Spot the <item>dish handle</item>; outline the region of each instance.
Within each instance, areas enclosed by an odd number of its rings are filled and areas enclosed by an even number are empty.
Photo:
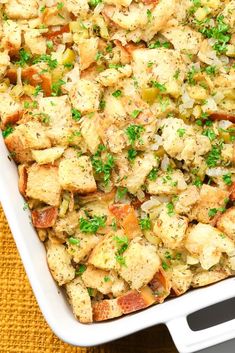
[[[168,321],[166,324],[169,330],[173,340],[176,346],[180,353],[189,353],[197,351],[217,344],[228,340],[234,338],[235,326],[235,319],[213,326],[206,329],[195,331],[191,330],[186,317],[179,317],[175,319]]]

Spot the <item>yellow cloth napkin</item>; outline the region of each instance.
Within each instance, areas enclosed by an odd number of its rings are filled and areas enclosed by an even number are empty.
[[[28,281],[5,217],[2,209],[0,205],[0,353],[177,353],[167,329],[162,325],[151,328],[111,343],[102,346],[90,348],[76,348],[64,343],[57,338],[48,326],[43,317],[37,304]]]

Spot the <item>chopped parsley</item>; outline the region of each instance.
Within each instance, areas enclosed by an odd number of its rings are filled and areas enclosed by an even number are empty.
[[[81,218],[80,217],[79,224],[79,229],[80,229],[82,233],[95,233],[97,232],[99,228],[101,228],[105,227],[106,223],[106,217],[97,216],[93,216],[95,217],[89,219]]]
[[[211,218],[215,216],[217,214],[218,210],[219,209],[213,208],[208,211],[208,216]]]
[[[16,62],[16,64],[22,67],[24,67],[28,62],[29,64],[29,62],[31,58],[31,54],[24,49],[22,47],[19,52],[19,61]]]
[[[35,64],[41,62],[46,62],[50,69],[55,69],[58,65],[58,61],[56,59],[52,59],[50,55],[46,54],[44,54],[34,59],[33,62]]]
[[[34,97],[38,96],[39,93],[42,92],[42,87],[39,85],[38,84],[35,88],[35,90],[33,94]]]
[[[101,100],[99,104],[99,108],[100,110],[104,110],[106,105],[106,102],[103,100]]]
[[[105,146],[101,145],[99,145],[99,147],[97,151],[91,158],[92,165],[94,170],[96,174],[103,174],[103,180],[106,186],[109,183],[111,175],[112,169],[114,168],[115,164],[114,157],[109,153],[107,153],[105,160],[101,158],[101,152],[105,150],[106,149]]]
[[[152,13],[150,9],[147,9],[147,13],[146,11],[147,15],[148,22],[151,22],[153,14],[152,16]]]
[[[87,290],[90,297],[94,296],[94,290],[92,288],[88,287],[87,286]]]
[[[158,40],[154,43],[149,44],[148,48],[151,49],[153,49],[163,47],[168,49],[169,47],[170,49],[170,42],[164,41],[166,42],[161,42]]]
[[[150,181],[156,181],[158,172],[158,169],[157,168],[153,168],[150,172],[147,177]]]
[[[174,211],[174,206],[172,202],[168,202],[170,203],[167,203],[166,207],[167,209],[167,213],[169,216],[173,216],[175,212]]]
[[[124,66],[121,64],[109,64],[109,68],[113,68],[116,69],[121,68]]]
[[[179,128],[177,131],[177,132],[179,136],[179,137],[183,137],[186,131],[184,128]]]
[[[123,254],[126,250],[127,249],[129,244],[129,240],[127,236],[120,237],[116,236],[113,238],[116,242],[118,249],[116,253],[116,261],[122,266],[126,266],[125,259],[124,260]]]
[[[215,133],[212,129],[205,129],[202,134],[202,135],[206,136],[211,140],[209,141],[213,141],[216,137],[216,134]]]
[[[211,167],[216,167],[220,162],[222,146],[220,145],[213,145],[211,150],[208,154],[207,158],[206,159],[206,163],[208,167],[213,168]]]
[[[62,10],[64,6],[64,3],[60,2],[58,3],[57,4],[57,8],[58,10]]]
[[[143,110],[135,110],[131,113],[131,117],[133,118],[137,118],[142,111]]]
[[[162,267],[164,270],[168,270],[169,269],[169,265],[164,261],[162,261]]]
[[[82,115],[81,116],[81,112],[74,108],[73,107],[71,111],[72,113],[72,119],[76,121],[79,121],[80,120]]]
[[[91,7],[95,7],[100,3],[102,3],[102,0],[90,0],[89,3],[89,4]]]
[[[163,84],[158,83],[160,82],[155,81],[151,81],[152,86],[158,89],[159,89],[160,92],[166,92],[166,86]]]
[[[117,192],[117,196],[118,200],[122,199],[127,193],[127,188],[125,187],[118,187]]]
[[[80,244],[80,240],[75,238],[71,236],[71,237],[68,238],[68,242],[72,245],[79,245]]]
[[[86,270],[87,266],[86,268],[86,265],[82,264],[81,263],[77,269],[76,269],[75,273],[77,276],[81,276]]]
[[[199,188],[200,187],[201,187],[203,183],[202,182],[200,179],[201,178],[196,178],[194,182],[193,181],[193,185],[194,185]]]
[[[197,72],[195,68],[195,66],[191,66],[193,67],[188,71],[187,76],[187,81],[189,84],[190,85],[195,85],[196,83],[196,82],[194,77]]]
[[[209,22],[209,21],[200,22],[198,30],[207,38],[212,38],[215,40],[215,44],[213,45],[213,49],[217,51],[218,54],[223,54],[225,53],[227,49],[227,45],[231,38],[231,34],[229,32],[230,28],[229,25],[224,22],[224,16],[222,15],[218,15],[215,21],[216,22],[214,27],[212,27],[208,26]]]
[[[109,276],[104,276],[104,282],[108,282],[112,280],[111,279]]]
[[[4,130],[2,130],[2,135],[4,139],[8,136],[13,132],[13,127],[9,125],[8,124]]]
[[[128,151],[128,160],[132,162],[133,161],[134,161],[137,156],[137,154],[138,154],[136,150],[132,148],[131,147]]]
[[[216,74],[216,68],[217,70],[216,66],[208,66],[204,69],[202,70],[208,74],[208,75],[212,76]]]
[[[113,96],[116,98],[120,97],[122,95],[122,91],[121,90],[117,90],[113,92],[112,95]]]
[[[144,218],[143,218],[139,220],[140,228],[143,230],[149,230],[151,229],[151,225],[150,218],[148,217]]]
[[[230,173],[223,175],[223,180],[225,184],[230,186],[231,185],[232,185],[231,173]]]
[[[62,85],[66,84],[64,83],[66,82],[61,79],[59,79],[59,80],[52,84],[52,96],[58,96],[62,94],[62,90],[61,89]]]
[[[128,137],[129,141],[131,144],[132,145],[137,141],[135,140],[139,140],[141,136],[141,134],[144,130],[144,127],[142,125],[138,125],[132,124],[128,126],[126,130],[126,133]]]

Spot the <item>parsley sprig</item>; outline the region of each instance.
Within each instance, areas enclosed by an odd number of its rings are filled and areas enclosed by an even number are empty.
[[[106,217],[96,216],[92,217],[94,218],[87,219],[82,217],[79,221],[79,227],[81,232],[84,233],[95,233],[97,232],[99,228],[101,228],[105,227],[106,223]]]
[[[91,160],[93,168],[96,174],[104,175],[103,176],[103,180],[106,186],[110,182],[111,172],[115,165],[115,161],[113,155],[109,153],[107,153],[105,158],[102,158],[101,153],[106,150],[106,147],[103,145],[99,145],[97,152],[91,157]]]

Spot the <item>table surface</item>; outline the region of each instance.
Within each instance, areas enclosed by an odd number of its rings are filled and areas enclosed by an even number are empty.
[[[62,342],[53,334],[44,319],[37,304],[26,276],[13,239],[1,207],[0,205],[0,353],[77,353],[171,353],[178,353],[173,343],[168,331],[164,325],[159,325],[105,345],[91,348],[76,348]]]

